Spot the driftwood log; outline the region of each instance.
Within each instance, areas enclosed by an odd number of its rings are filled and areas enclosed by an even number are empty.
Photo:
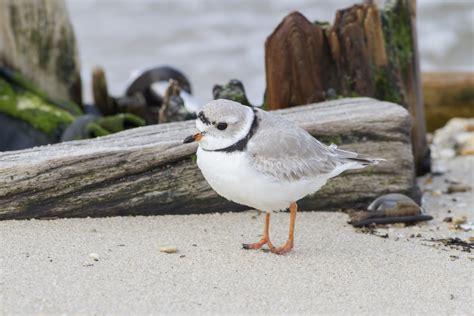
[[[452,118],[457,117],[470,118],[474,118],[474,72],[439,72],[437,73],[423,73],[422,77],[427,129],[430,133],[442,127]]]
[[[334,24],[316,22],[312,23],[299,13],[294,12],[287,15],[265,42],[265,62],[267,87],[265,106],[271,110],[344,97],[365,96],[400,104],[407,108],[413,118],[412,141],[417,170],[420,175],[430,169],[429,149],[426,140],[426,131],[420,75],[416,31],[416,0],[389,0],[384,9],[380,9],[371,1],[337,11]]]
[[[196,144],[182,144],[182,140],[194,131],[194,121],[185,121],[137,128],[108,136],[89,140],[69,142],[19,151],[0,153],[0,219],[18,219],[48,217],[69,217],[200,213],[243,210],[248,207],[235,204],[220,197],[208,186],[195,162]],[[400,192],[419,200],[419,196],[416,188],[410,139],[410,120],[408,112],[398,105],[367,98],[355,98],[332,101],[282,110],[277,112],[295,122],[326,143],[335,143],[346,149],[356,151],[362,154],[385,158],[387,161],[372,167],[345,173],[331,180],[321,191],[301,201],[300,210],[333,210],[341,208],[365,208],[375,197],[392,192]]]

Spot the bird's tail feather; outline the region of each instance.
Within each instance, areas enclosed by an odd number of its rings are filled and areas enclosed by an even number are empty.
[[[330,147],[331,147],[336,151],[337,155],[341,160],[349,162],[356,162],[363,166],[375,165],[379,163],[381,161],[386,161],[385,159],[381,158],[366,157],[360,156],[356,153],[340,149],[335,145],[331,145]]]
[[[379,163],[381,161],[386,161],[385,159],[379,158],[367,158],[359,157],[355,157],[353,158],[349,158],[346,160],[357,162],[363,165],[364,166],[375,165]]]

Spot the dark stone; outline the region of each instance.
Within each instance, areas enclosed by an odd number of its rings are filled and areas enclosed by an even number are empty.
[[[0,113],[0,151],[19,150],[32,147],[54,143],[55,141],[42,132],[35,129],[25,122]]]

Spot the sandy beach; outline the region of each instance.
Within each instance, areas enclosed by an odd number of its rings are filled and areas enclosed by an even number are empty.
[[[241,243],[257,241],[264,216],[256,211],[205,215],[102,218],[12,221],[0,222],[1,242],[1,314],[128,314],[173,313],[288,313],[427,314],[471,314],[473,307],[473,253],[429,240],[433,238],[459,237],[465,239],[472,235],[472,231],[454,230],[443,220],[448,216],[467,216],[467,222],[473,222],[473,192],[445,194],[447,179],[465,179],[473,186],[472,169],[473,157],[463,157],[446,162],[448,172],[442,176],[419,179],[425,192],[424,205],[435,220],[409,227],[378,228],[374,234],[361,233],[348,224],[348,216],[342,213],[308,212],[298,214],[295,251],[283,257],[260,251],[241,250]],[[288,213],[279,213],[272,216],[271,236],[276,245],[285,241],[287,231]],[[159,251],[164,246],[177,247],[177,253],[167,254]]]

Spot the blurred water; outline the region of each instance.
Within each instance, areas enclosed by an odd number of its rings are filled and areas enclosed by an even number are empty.
[[[170,0],[66,0],[79,44],[82,65],[85,99],[90,102],[90,69],[96,63],[105,67],[112,95],[122,95],[131,71],[151,65],[166,64],[173,65],[185,72],[193,84],[194,94],[203,102],[210,101],[212,86],[217,83],[226,83],[229,79],[238,78],[244,82],[250,101],[257,104],[261,103],[265,85],[264,66],[264,41],[287,13],[297,9],[310,20],[333,21],[336,10],[354,4],[355,0],[320,1],[310,0],[256,0],[202,0],[198,1]],[[423,70],[453,70],[474,71],[474,1],[446,1],[418,0],[418,19],[419,45]]]

